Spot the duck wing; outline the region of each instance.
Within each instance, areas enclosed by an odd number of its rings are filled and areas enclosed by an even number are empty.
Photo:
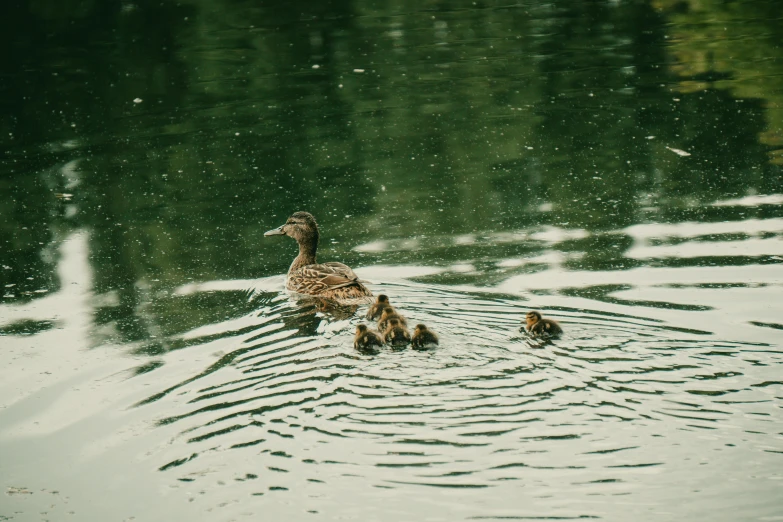
[[[358,277],[350,267],[342,263],[336,262],[329,262],[318,265],[314,265],[312,266],[326,267],[330,272],[327,277],[338,285],[335,287],[343,286],[354,283],[361,283]]]
[[[371,295],[362,284],[358,277],[349,266],[337,262],[307,265],[296,270],[289,275],[287,285],[289,289],[297,292],[314,295],[319,295],[350,286],[357,286],[364,291],[363,295]]]

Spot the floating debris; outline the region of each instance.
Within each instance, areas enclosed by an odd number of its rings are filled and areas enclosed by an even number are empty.
[[[140,98],[135,98],[133,101],[133,103],[139,104],[142,103],[143,100]]]
[[[666,146],[668,147],[665,148],[679,155],[684,157],[686,156],[690,156],[691,154],[683,150],[670,147]]]
[[[356,73],[364,73],[365,71],[365,69],[360,69],[356,68],[358,69],[353,69],[353,72]]]
[[[30,495],[34,493],[28,489],[24,487],[8,487],[7,490],[7,494],[10,495],[23,494]]]

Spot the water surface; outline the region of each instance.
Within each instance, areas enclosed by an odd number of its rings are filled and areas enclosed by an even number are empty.
[[[308,519],[419,520],[597,519],[614,520],[776,520],[781,514],[783,311],[783,37],[775,2],[425,2],[315,2],[273,7],[245,1],[126,2],[108,5],[74,0],[6,6],[0,103],[6,116],[0,123],[0,401],[1,519],[18,520]],[[297,209],[313,212],[321,225],[320,259],[346,261],[377,293],[386,293],[414,324],[423,321],[442,336],[437,350],[357,353],[351,335],[365,310],[327,309],[285,292],[283,275],[297,250],[290,239],[262,237]],[[518,328],[530,308],[562,322],[566,333],[558,340],[531,339]]]

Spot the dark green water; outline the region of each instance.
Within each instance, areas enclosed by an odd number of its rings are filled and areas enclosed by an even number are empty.
[[[0,520],[246,520],[255,519],[470,520],[591,518],[609,520],[777,520],[783,512],[783,379],[783,21],[777,1],[372,2],[144,1],[32,0],[0,6],[0,328]],[[320,260],[347,262],[378,293],[388,293],[412,321],[429,323],[443,338],[435,351],[361,355],[352,348],[352,332],[363,314],[325,312],[284,292],[283,276],[297,250],[290,239],[262,237],[297,209],[313,212],[321,227]],[[529,339],[517,329],[529,308],[562,321],[566,334],[550,344]]]

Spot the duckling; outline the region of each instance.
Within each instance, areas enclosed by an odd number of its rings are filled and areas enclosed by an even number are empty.
[[[527,331],[532,335],[536,336],[545,334],[551,336],[556,336],[562,334],[563,331],[559,324],[554,320],[542,318],[541,314],[536,311],[531,311],[527,313],[525,318]]]
[[[396,347],[406,346],[411,340],[410,334],[407,329],[396,316],[388,319],[388,324],[384,334],[384,339],[386,343]]]
[[[359,324],[356,328],[356,333],[354,341],[354,347],[358,350],[366,351],[373,349],[373,346],[383,346],[384,342],[382,336],[377,331],[368,329],[368,327],[364,324]]]
[[[377,296],[377,301],[372,305],[370,307],[366,315],[366,320],[373,320],[379,318],[382,314],[385,308],[391,307],[388,297],[384,293]]]
[[[401,315],[391,306],[386,306],[381,314],[378,324],[379,331],[385,332],[388,326],[388,323],[391,318],[395,318],[399,320],[403,327],[407,327],[407,322],[405,318]]]
[[[320,236],[318,226],[313,216],[306,212],[297,212],[290,216],[284,225],[266,232],[264,236],[287,235],[296,240],[299,246],[299,254],[294,260],[287,273],[286,288],[295,292],[345,302],[367,302],[372,295],[352,269],[342,263],[332,262],[317,264],[316,253]]]
[[[423,348],[429,345],[437,345],[439,341],[438,337],[433,331],[429,330],[427,326],[423,324],[417,324],[412,337],[412,346],[415,348]]]

